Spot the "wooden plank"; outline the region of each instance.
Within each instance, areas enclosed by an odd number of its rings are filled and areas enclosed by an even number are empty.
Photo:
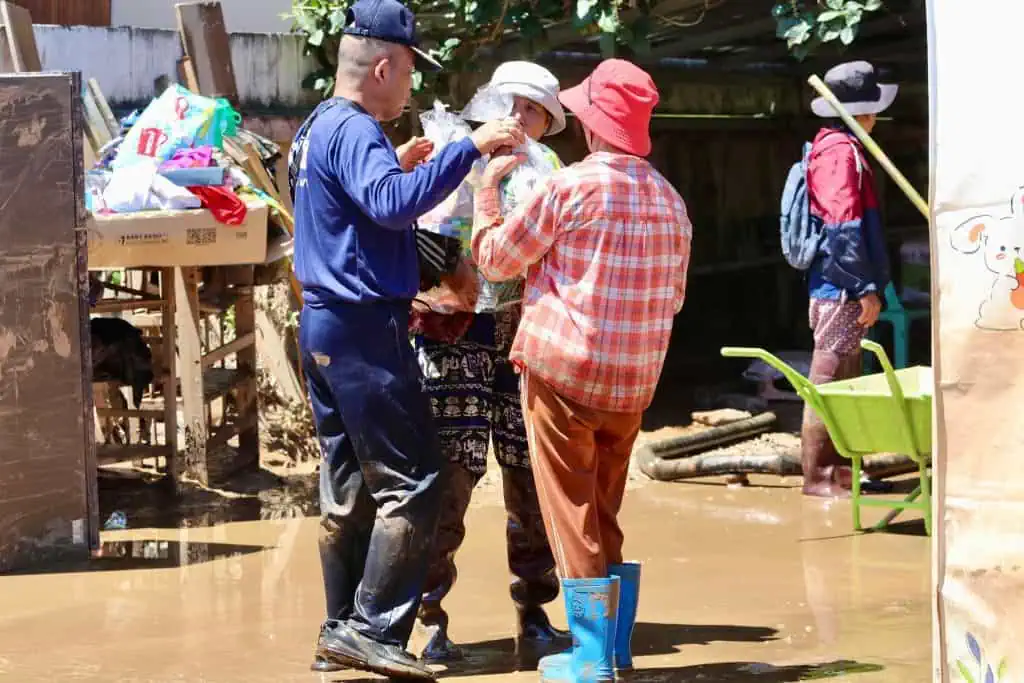
[[[164,411],[160,410],[137,410],[133,409],[101,408],[97,407],[95,411],[98,417],[102,419],[107,418],[115,419],[120,418],[137,418],[159,420],[164,419]]]
[[[172,452],[167,446],[138,444],[129,445],[109,445],[99,446],[97,450],[97,461],[100,466],[113,465],[128,462],[140,461],[146,459],[165,458],[174,459],[170,457]]]
[[[266,311],[257,308],[256,312],[257,334],[257,345],[260,356],[263,360],[267,369],[274,378],[283,397],[289,401],[300,402],[305,400],[302,383],[298,374],[289,357],[286,340],[275,326]]]
[[[79,25],[103,27],[111,25],[111,0],[16,0],[17,4],[29,11],[36,23],[75,26]]]
[[[78,74],[24,75],[0,75],[0,217],[0,280],[8,284],[0,289],[0,572],[63,556],[88,557],[89,542],[99,522],[94,516],[95,459],[91,391],[89,384],[91,357],[88,332],[88,274],[84,267],[85,212],[83,208],[79,82]]]
[[[0,41],[0,71],[9,72],[40,72],[42,68],[33,28],[33,20],[29,11],[22,7],[6,0],[0,0],[0,23],[4,28]]]
[[[225,151],[247,172],[254,184],[265,192],[278,203],[284,206],[281,196],[262,163],[262,159],[254,146],[250,143],[245,143],[227,138],[225,142]],[[294,238],[295,225],[293,215],[286,209],[280,216],[280,222],[290,235]],[[292,269],[289,273],[289,282],[292,293],[298,302],[302,302],[302,289]]]
[[[200,314],[198,295],[198,269],[177,267],[174,271],[175,315],[183,412],[184,442],[184,469],[188,476],[204,485],[208,485],[207,454],[208,427],[206,418],[201,343]],[[166,396],[164,400],[170,404],[170,397]]]
[[[229,356],[244,350],[254,345],[256,337],[255,332],[251,332],[238,337],[232,341],[204,355],[202,360],[202,364],[204,368],[210,367],[224,360]],[[236,332],[241,335],[237,322],[237,304],[236,306]]]
[[[175,273],[173,267],[160,270],[161,295],[166,301],[161,320],[162,334],[161,348],[164,374],[158,379],[162,384],[165,442],[170,454],[167,461],[167,474],[170,485],[175,494],[180,495],[183,489],[182,475],[184,471],[183,457],[178,448],[178,415],[177,402],[178,382],[176,369],[177,359],[177,333]]]
[[[294,217],[294,208],[289,189],[288,178],[288,158],[291,146],[291,141],[282,144],[280,154],[275,166],[275,178],[279,192],[282,204],[287,212]]]
[[[700,25],[686,29],[677,37],[651,50],[650,61],[655,61],[666,58],[677,58],[700,52],[721,45],[729,45],[759,36],[774,36],[776,28],[776,20],[769,16],[755,21],[731,23],[713,30],[702,30]]]
[[[244,468],[258,468],[260,446],[259,442],[257,356],[255,344],[255,305],[253,287],[237,287],[238,297],[235,304],[235,320],[236,332],[240,339],[248,339],[253,341],[238,351],[237,360],[238,371],[244,378],[240,383],[235,393],[235,403],[238,416],[237,420],[242,426],[239,435],[239,456],[245,463]]]
[[[195,72],[198,93],[213,98],[223,97],[237,108],[239,101],[228,35],[220,2],[191,2],[176,4],[179,29],[185,54],[190,60]]]
[[[208,442],[208,448],[211,453],[215,453],[228,445],[229,441],[237,436],[243,442],[245,433],[258,428],[258,414],[251,413],[228,422],[216,430]],[[225,468],[230,470],[232,474],[236,474],[246,466],[253,464],[258,456],[258,451],[248,450],[240,447],[235,457],[246,462],[242,467]]]
[[[162,308],[166,302],[159,300],[155,301],[151,300],[126,300],[109,299],[96,302],[91,308],[92,312],[97,314],[127,311],[146,310],[158,310]]]
[[[112,110],[96,79],[89,79],[87,84],[88,90],[92,97],[111,136],[116,138],[120,133],[121,125]]]
[[[179,82],[190,91],[198,94],[199,90],[199,86],[193,63],[189,57],[186,56],[181,58],[177,61],[177,71]],[[158,92],[162,92],[167,86],[156,85]]]
[[[84,107],[84,119],[87,137],[92,147],[95,156],[99,157],[100,150],[112,140],[111,136],[106,124],[90,92],[86,90],[82,96]]]

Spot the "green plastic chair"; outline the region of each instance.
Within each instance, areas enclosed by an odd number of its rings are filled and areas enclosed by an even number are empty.
[[[838,452],[852,462],[852,502],[854,529],[862,532],[861,507],[884,507],[892,510],[873,530],[883,529],[905,510],[919,510],[923,516],[927,533],[932,534],[932,522],[930,466],[933,377],[931,367],[917,367],[895,370],[880,344],[866,339],[860,345],[877,357],[883,369],[881,373],[816,386],[773,354],[757,348],[722,348],[722,356],[760,359],[782,373],[805,402],[821,417]],[[877,453],[898,453],[907,455],[919,466],[919,484],[903,501],[861,496],[861,478],[863,457]]]
[[[891,324],[893,334],[894,367],[898,370],[908,367],[909,361],[909,343],[910,331],[913,321],[928,318],[930,314],[929,309],[904,307],[898,296],[894,285],[890,282],[884,291],[885,309],[880,313],[878,322]],[[874,372],[874,357],[870,354],[864,354],[863,369],[866,374]],[[869,331],[868,337],[875,342],[880,341],[881,333],[878,324]]]

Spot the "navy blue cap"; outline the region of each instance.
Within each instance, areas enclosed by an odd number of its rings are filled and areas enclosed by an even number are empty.
[[[416,33],[415,18],[414,13],[398,0],[359,0],[347,10],[344,34],[365,37],[403,45],[411,49],[416,56],[417,68],[421,70],[438,71],[442,69],[441,65],[427,53],[420,49]]]

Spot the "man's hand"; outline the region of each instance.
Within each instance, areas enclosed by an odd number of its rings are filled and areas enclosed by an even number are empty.
[[[404,172],[409,172],[425,161],[433,151],[434,145],[429,139],[421,137],[414,137],[396,149],[399,164]]]
[[[876,323],[880,314],[882,305],[879,296],[875,293],[870,293],[861,298],[859,301],[861,309],[861,314],[858,319],[858,323],[867,328],[873,327]]]
[[[521,125],[516,119],[506,118],[485,123],[472,134],[471,139],[476,147],[482,155],[488,155],[502,147],[516,147],[526,142],[526,136]]]
[[[504,178],[514,169],[524,162],[526,159],[525,155],[519,154],[509,154],[505,154],[492,156],[482,176],[482,187],[497,187]]]

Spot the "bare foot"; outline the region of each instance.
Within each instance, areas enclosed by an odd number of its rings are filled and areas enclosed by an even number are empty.
[[[801,492],[806,496],[835,499],[848,499],[851,495],[849,490],[836,483],[830,482],[822,482],[811,484],[805,484]]]

